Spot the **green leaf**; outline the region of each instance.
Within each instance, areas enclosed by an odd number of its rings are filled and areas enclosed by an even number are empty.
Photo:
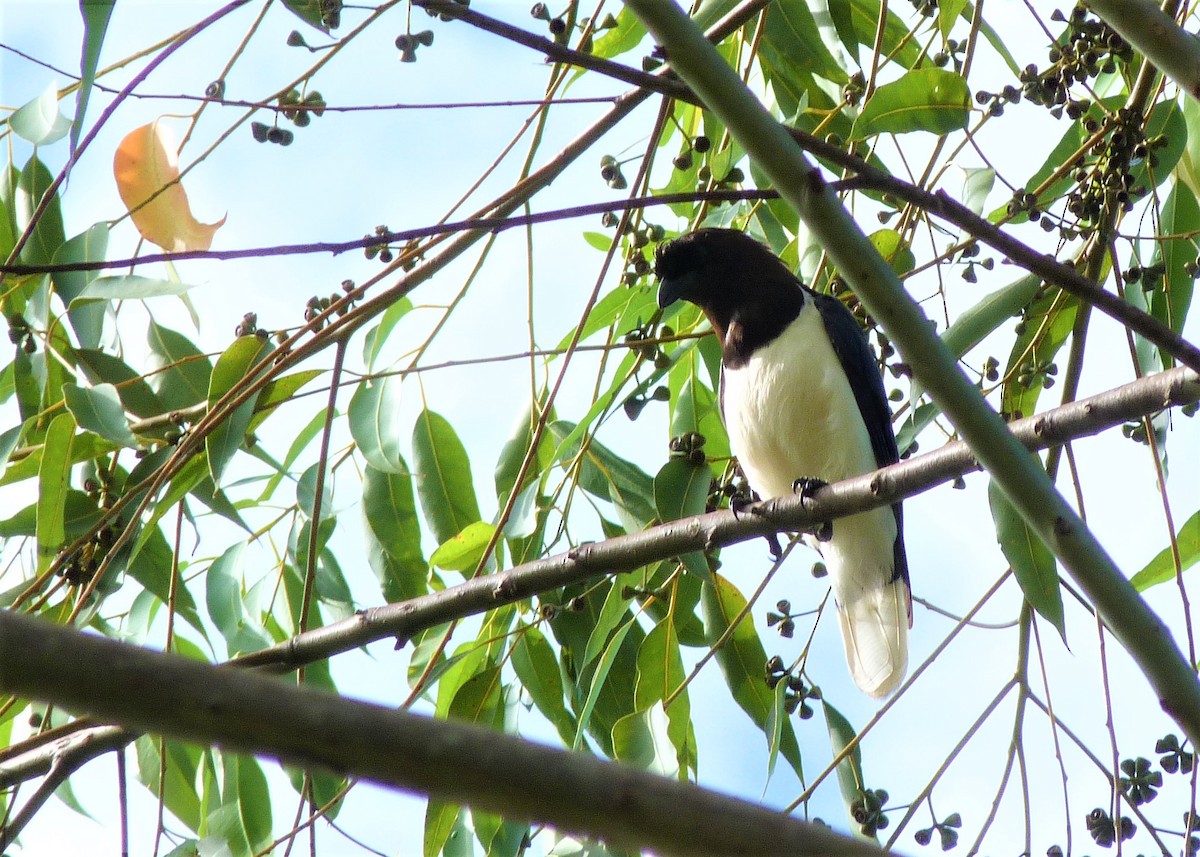
[[[169,811],[192,831],[199,832],[203,818],[200,798],[196,790],[196,778],[201,752],[193,746],[149,736],[141,736],[134,741],[137,758],[137,778],[152,794],[162,799]],[[165,778],[162,767],[163,755],[166,759]],[[160,754],[161,745],[166,753]]]
[[[192,285],[175,281],[154,279],[133,275],[101,276],[89,282],[76,296],[69,305],[74,308],[99,301],[108,302],[119,300],[140,300],[154,297],[180,295],[191,289]]]
[[[36,146],[48,145],[64,137],[71,128],[71,122],[59,112],[57,88],[55,82],[51,81],[43,92],[9,116],[9,126],[17,135]]]
[[[581,343],[600,331],[616,325],[618,332],[627,331],[650,320],[657,310],[656,289],[649,285],[636,285],[632,287],[614,289],[602,297],[592,309],[584,323],[579,339]],[[561,351],[566,349],[573,338],[573,333],[568,333],[557,345],[556,350]]]
[[[270,795],[266,779],[257,761],[250,757],[227,752],[221,754],[223,777],[221,793],[222,804],[208,817],[209,831],[226,844],[234,857],[250,857],[271,842],[271,814]]]
[[[716,653],[716,658],[735,701],[757,726],[765,732],[770,724],[770,713],[774,704],[774,695],[764,679],[764,667],[767,657],[751,617],[748,612],[737,625],[727,642]],[[710,639],[714,642],[727,632],[746,605],[746,600],[732,583],[719,574],[714,573],[704,587],[703,601],[706,624]],[[799,748],[791,722],[782,724],[780,750],[799,776],[804,777]]]
[[[1137,591],[1144,591],[1155,585],[1177,579],[1173,548],[1168,544],[1152,560],[1132,577],[1131,582]],[[1191,516],[1179,529],[1176,539],[1180,562],[1180,573],[1188,570],[1200,560],[1200,510]]]
[[[441,544],[460,532],[468,525],[481,519],[473,484],[471,467],[466,450],[449,422],[435,412],[426,409],[418,416],[413,434],[413,450],[417,492],[423,512],[435,539]]]
[[[948,37],[967,3],[967,0],[942,0],[938,5],[938,26],[944,38]]]
[[[379,323],[370,329],[364,337],[363,352],[363,359],[369,371],[374,371],[374,365],[389,338],[391,333],[400,320],[414,308],[409,298],[403,297],[390,305],[380,317]]]
[[[1177,333],[1182,333],[1193,296],[1195,280],[1188,270],[1197,257],[1197,245],[1194,237],[1200,229],[1200,210],[1195,193],[1183,183],[1177,181],[1161,208],[1159,232],[1163,237],[1155,247],[1154,262],[1166,265],[1165,275],[1150,295],[1149,312]],[[1152,353],[1156,355],[1156,367],[1142,363],[1141,370],[1145,372],[1173,368],[1174,362],[1170,355],[1153,347]],[[1126,286],[1126,294],[1139,289],[1137,284]]]
[[[851,139],[860,140],[883,133],[901,133],[924,131],[936,134],[946,134],[966,127],[970,111],[970,93],[965,79],[957,73],[937,68],[924,68],[905,73],[900,79],[880,86],[866,103],[854,126]]]
[[[607,59],[612,59],[637,47],[645,37],[646,31],[638,18],[626,7],[622,7],[617,14],[617,26],[608,30],[594,41],[593,52],[596,56]]]
[[[706,463],[694,463],[686,458],[671,458],[659,471],[654,479],[653,486],[655,505],[659,518],[665,522],[701,514],[705,511],[713,476],[711,468]],[[679,557],[690,573],[706,578],[709,573],[708,561],[702,551],[691,551]]]
[[[915,266],[915,256],[909,244],[895,229],[880,229],[869,236],[870,242],[898,275],[902,276],[912,271]]]
[[[865,788],[860,745],[856,745],[838,765],[836,771],[842,797],[849,818],[857,835],[861,836],[861,826],[854,821],[852,809],[853,804],[862,796]],[[829,703],[822,701],[832,752],[835,757],[841,754],[857,737],[857,733],[843,715]]]
[[[151,320],[148,332],[148,344],[150,349],[149,370],[147,374],[151,387],[168,410],[181,410],[203,402],[207,399],[212,369],[211,361],[186,337]]]
[[[1045,367],[1052,361],[1073,330],[1079,306],[1079,300],[1055,289],[1047,289],[1028,305],[1021,321],[1022,327],[1013,344],[1007,362],[1001,372],[1003,380],[1001,407],[1004,414],[1011,417],[1034,414],[1041,393],[1045,386],[1040,367]]]
[[[617,761],[652,771],[664,777],[676,777],[679,773],[676,751],[668,735],[669,724],[661,703],[656,703],[648,708],[633,712],[618,720],[613,729],[614,755]]]
[[[882,55],[892,58],[905,68],[910,68],[916,64],[921,55],[921,51],[915,40],[911,38],[909,25],[895,12],[893,7],[887,10],[881,51]],[[852,20],[858,43],[870,47],[874,46],[880,18],[883,13],[880,0],[851,0],[851,8]]]
[[[295,372],[278,378],[267,383],[258,394],[255,403],[255,418],[251,424],[251,431],[280,405],[292,399],[297,392],[312,380],[326,373],[321,369],[310,369]]]
[[[364,513],[368,560],[380,583],[384,599],[393,603],[422,595],[427,592],[428,567],[421,549],[421,535],[411,477],[406,473],[391,474],[376,470],[368,465],[364,470],[362,508]]]
[[[494,525],[483,521],[477,521],[470,524],[459,533],[441,544],[430,557],[430,564],[443,570],[460,572],[469,570],[474,571],[483,558],[484,552],[494,536],[496,529]]]
[[[432,798],[428,801],[425,817],[423,846],[424,844],[423,857],[437,857],[442,854],[452,834],[458,825],[461,810],[459,806]]]
[[[627,530],[639,530],[656,520],[653,479],[639,468],[592,438],[582,452],[576,424],[560,419],[548,427],[558,443],[555,460],[564,461],[580,457],[579,486],[594,496],[612,502]]]
[[[962,203],[978,216],[982,215],[987,198],[993,188],[995,180],[995,170],[991,168],[964,168],[964,183]]]
[[[236,542],[210,565],[205,575],[206,601],[209,616],[225,639],[230,656],[265,648],[273,642],[258,623],[254,622],[247,611],[242,583],[242,565],[245,542]]]
[[[564,704],[564,687],[557,659],[551,646],[539,629],[530,625],[519,632],[511,650],[511,662],[518,678],[538,709],[556,729],[563,742],[571,741],[578,727],[574,718]]]
[[[636,619],[631,616],[613,633],[602,653],[593,672],[585,701],[579,712],[578,727],[571,748],[577,750],[581,747],[584,728],[589,721],[614,662],[620,653],[623,641],[630,630],[636,623]]]
[[[1055,557],[1038,534],[1019,514],[997,484],[990,480],[988,490],[989,501],[1001,550],[1011,566],[1028,603],[1058,630],[1066,642],[1064,612]]]
[[[141,418],[156,416],[166,412],[166,408],[145,379],[120,358],[99,350],[78,349],[74,352],[80,368],[88,381],[95,385],[109,385],[114,387],[124,409]]]
[[[849,0],[827,0],[828,13],[841,42],[856,63],[860,63],[859,52],[859,40],[855,29],[853,12]]]
[[[59,196],[56,192],[35,226],[20,255],[22,263],[38,266],[51,263],[55,252],[66,240]],[[27,162],[17,181],[15,203],[16,223],[18,230],[23,232],[29,228],[34,215],[54,180],[54,176],[35,155]]]
[[[116,388],[110,384],[101,384],[88,388],[66,383],[63,387],[66,407],[74,417],[77,425],[84,430],[90,431],[118,445],[136,449],[140,445],[132,432]]]
[[[778,76],[793,80],[801,79],[810,74],[814,74],[839,84],[846,83],[848,76],[826,46],[809,6],[807,0],[779,0],[768,7],[761,46],[762,55]]]
[[[380,471],[394,473],[402,472],[400,417],[401,376],[389,374],[376,378],[366,378],[358,384],[349,404],[348,415],[351,434],[369,465]]]
[[[235,340],[221,355],[213,369],[209,384],[208,399],[211,405],[216,404],[222,397],[261,367],[260,358],[269,348],[268,343],[256,336],[242,336]],[[241,404],[204,439],[211,476],[215,485],[220,487],[225,468],[243,444],[254,410],[254,399]]]
[[[680,652],[680,643],[673,616],[668,615],[658,622],[646,636],[638,650],[635,692],[635,707],[640,711],[657,711],[659,715],[666,714],[665,733],[674,749],[672,764],[666,767],[660,763],[657,770],[667,769],[674,773],[682,769],[695,769],[697,762],[697,749],[692,728],[690,699],[684,684],[686,674]],[[649,733],[656,734],[657,725],[647,724]],[[614,729],[614,745],[619,743]],[[656,759],[662,759],[661,754],[656,753]],[[669,698],[672,702],[664,709]]]
[[[70,414],[62,413],[52,420],[46,432],[38,478],[37,519],[36,527],[37,555],[37,569],[39,574],[43,573],[50,565],[58,551],[65,544],[65,504],[69,489],[71,462],[70,452],[76,424]]]
[[[99,60],[101,48],[109,20],[115,5],[115,0],[80,0],[80,10],[84,26],[84,36],[81,63],[80,87],[77,97],[75,116],[71,128],[70,151],[73,157],[82,130]]]

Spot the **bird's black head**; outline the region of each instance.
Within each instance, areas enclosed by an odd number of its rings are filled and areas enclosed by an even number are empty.
[[[664,308],[680,299],[688,301],[702,309],[723,347],[723,355],[727,364],[742,360],[759,345],[770,341],[798,315],[806,300],[801,282],[767,246],[739,231],[706,227],[658,246],[654,270],[660,281],[658,304]]]
[[[746,297],[746,285],[757,291],[760,283],[783,281],[790,288],[796,288],[797,280],[767,246],[740,231],[721,228],[700,229],[659,245],[656,252],[655,273],[660,281],[658,300],[660,307],[665,307],[682,298],[707,310],[728,304],[735,304]]]

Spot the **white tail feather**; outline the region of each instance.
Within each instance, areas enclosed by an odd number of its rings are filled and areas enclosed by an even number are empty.
[[[894,580],[877,589],[861,593],[852,601],[837,606],[847,660],[854,680],[862,691],[875,698],[885,697],[896,689],[905,677],[908,657],[907,640],[911,614],[909,588],[903,580]]]

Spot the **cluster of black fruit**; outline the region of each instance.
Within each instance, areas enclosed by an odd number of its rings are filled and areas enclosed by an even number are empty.
[[[693,152],[697,154],[703,154],[707,152],[711,149],[711,140],[706,136],[702,135],[698,135],[690,141],[688,148],[679,154],[673,161],[675,168],[682,170],[689,170],[694,164]]]
[[[796,675],[787,669],[779,656],[772,656],[765,664],[765,679],[768,687],[774,689],[781,683],[785,683],[783,706],[788,715],[795,713],[803,720],[810,719],[815,712],[807,700],[820,700],[821,696],[819,688],[807,685],[800,675]],[[786,605],[785,601],[779,605]]]
[[[401,52],[400,61],[407,63],[416,62],[416,53],[419,46],[431,46],[435,37],[431,30],[425,30],[415,33],[404,33],[397,36],[395,40],[395,46]]]
[[[1137,827],[1129,817],[1122,816],[1115,822],[1107,811],[1101,808],[1095,808],[1086,816],[1085,823],[1088,831],[1097,845],[1107,848],[1112,846],[1116,841],[1118,837],[1123,841],[1130,839],[1135,835]]]
[[[934,833],[938,834],[942,851],[949,851],[957,845],[959,835],[958,830],[963,823],[959,813],[953,812],[942,821],[929,827],[915,831],[914,838],[919,845],[928,845],[931,841]]]
[[[310,323],[318,319],[321,314],[333,307],[339,316],[346,314],[355,301],[344,297],[355,290],[355,282],[347,279],[341,282],[342,294],[335,292],[327,297],[312,296],[307,300],[304,315],[305,322]],[[325,325],[318,323],[315,329],[319,330]]]
[[[1081,3],[1077,3],[1068,16],[1057,10],[1052,15],[1053,20],[1066,22],[1069,28],[1049,52],[1050,67],[1040,73],[1036,66],[1030,64],[1020,75],[1023,95],[1030,101],[1051,108],[1059,116],[1068,105],[1070,87],[1077,82],[1086,82],[1101,73],[1111,73],[1116,70],[1118,61],[1128,62],[1133,56],[1132,47],[1118,34],[1102,21],[1092,16]]]
[[[530,13],[533,18],[546,22],[550,35],[557,44],[565,44],[570,26],[568,19],[568,10],[557,16],[552,15],[546,3],[538,2],[531,7]],[[591,52],[594,34],[618,27],[617,19],[610,12],[593,27],[589,28],[590,18],[584,17],[579,20],[576,26],[586,31],[587,35],[579,47],[582,51]]]
[[[1072,176],[1077,183],[1067,200],[1067,210],[1080,221],[1101,222],[1121,211],[1131,211],[1135,201],[1147,193],[1146,186],[1134,184],[1132,166],[1143,161],[1153,168],[1158,160],[1153,151],[1167,144],[1166,138],[1160,135],[1148,140],[1144,135],[1141,113],[1131,108],[1122,107],[1117,111],[1106,136],[1093,145],[1091,153],[1098,158],[1090,167],[1078,166]]]
[[[632,286],[651,272],[651,264],[647,257],[647,246],[662,241],[666,233],[665,228],[657,224],[644,223],[639,226],[627,220],[621,234],[629,236],[629,246],[621,281],[624,286]],[[621,220],[612,212],[604,212],[601,216],[601,225],[607,228],[619,227]]]
[[[27,322],[21,314],[14,314],[8,317],[9,333],[10,342],[21,347],[28,354],[33,354],[36,350],[36,341]]]
[[[863,834],[868,837],[873,837],[878,831],[886,828],[890,822],[882,810],[889,797],[887,791],[882,789],[865,789],[851,805],[851,816],[860,827]]]
[[[669,439],[669,450],[671,458],[685,459],[693,464],[702,465],[708,463],[704,448],[706,440],[705,436],[697,432],[689,432]]]

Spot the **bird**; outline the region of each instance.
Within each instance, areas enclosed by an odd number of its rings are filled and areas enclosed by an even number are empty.
[[[882,375],[863,330],[842,301],[807,287],[766,245],[736,229],[700,228],[656,247],[654,271],[659,281],[658,304],[663,309],[682,299],[702,309],[721,345],[720,409],[731,447],[751,488],[763,499],[811,491],[825,483],[862,475],[899,460]],[[906,674],[912,606],[900,503],[839,518],[815,545],[826,565],[850,672],[858,688],[873,698],[887,697],[899,686]]]

